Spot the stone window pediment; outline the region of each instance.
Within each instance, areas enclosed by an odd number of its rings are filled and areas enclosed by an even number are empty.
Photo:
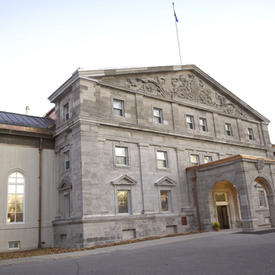
[[[72,188],[72,184],[70,179],[68,178],[64,178],[60,183],[58,187],[58,190],[61,191],[65,190],[70,189]]]
[[[159,179],[159,180],[155,182],[156,187],[157,186],[161,186],[172,187],[176,186],[176,182],[168,177],[166,176]]]
[[[111,184],[114,185],[125,185],[130,186],[128,185],[133,185],[137,184],[137,181],[131,177],[127,175],[122,175],[117,178],[111,181]]]

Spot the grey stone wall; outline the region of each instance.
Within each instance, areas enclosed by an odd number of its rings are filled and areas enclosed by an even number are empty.
[[[89,76],[81,77],[68,88],[55,100],[57,116],[56,133],[56,149],[59,160],[59,167],[64,166],[63,151],[69,148],[71,155],[71,170],[63,172],[60,168],[58,183],[67,177],[72,181],[71,198],[71,217],[80,219],[78,225],[66,224],[66,219],[58,216],[55,222],[56,233],[55,238],[57,245],[63,245],[59,237],[69,231],[84,231],[77,235],[83,237],[83,246],[123,239],[130,236],[141,237],[152,235],[161,235],[172,230],[179,232],[194,230],[197,225],[192,185],[187,180],[185,169],[190,166],[190,154],[197,154],[202,164],[205,156],[210,156],[215,160],[238,154],[255,155],[264,157],[270,155],[271,146],[266,125],[257,115],[220,90],[200,76],[194,76],[191,72],[184,72],[182,78],[179,72],[164,72],[152,74],[136,74],[117,76],[96,76],[89,80]],[[116,186],[111,183],[116,179],[125,176],[132,178],[136,183],[127,187],[131,192],[131,212],[127,217],[117,214]],[[115,165],[114,149],[116,145],[128,147],[129,165],[122,167]],[[171,211],[165,214],[160,212],[160,200],[159,193],[162,187],[171,190]],[[203,214],[203,211],[209,211],[205,207],[208,203],[208,193],[200,189],[201,210],[204,224],[210,224],[209,213]],[[168,169],[158,169],[156,165],[156,150],[166,151],[168,158]],[[113,99],[124,100],[124,117],[114,116]],[[163,123],[157,124],[153,122],[153,107],[163,109]],[[70,103],[70,118],[67,122],[62,119],[62,108],[66,102]],[[175,182],[174,186],[159,187],[155,184],[162,178]],[[194,115],[195,129],[189,129],[186,125],[186,115]],[[207,119],[208,132],[200,131],[199,117]],[[224,123],[231,123],[233,136],[227,136],[224,129]],[[247,128],[253,128],[255,140],[248,140]],[[182,216],[188,216],[188,226],[181,226]],[[236,171],[232,169],[226,172],[231,180]],[[76,238],[75,245],[79,246],[81,241]],[[194,92],[195,97],[188,93],[189,89]],[[185,78],[189,86],[184,88]],[[69,245],[74,245],[73,240]],[[172,224],[168,221],[173,220]]]

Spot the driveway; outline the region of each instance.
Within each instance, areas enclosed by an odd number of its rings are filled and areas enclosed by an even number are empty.
[[[24,274],[28,275],[61,274],[68,275],[72,274],[76,275],[89,274],[117,274],[122,275],[127,274],[189,274],[250,274],[275,274],[275,233],[271,232],[263,234],[246,234],[227,231],[222,231],[218,232],[211,232],[156,240],[99,249],[95,250],[85,251],[55,255],[51,255],[20,259],[0,261],[0,274]]]

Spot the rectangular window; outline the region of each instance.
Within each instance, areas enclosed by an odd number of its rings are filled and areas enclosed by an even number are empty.
[[[113,99],[113,111],[116,116],[118,116],[123,117],[124,115],[124,102],[123,100]]]
[[[128,163],[128,148],[126,147],[122,147],[116,146],[115,149],[115,161],[117,165],[128,165],[129,161]]]
[[[129,195],[130,191],[122,190],[118,190],[117,193],[118,210],[118,213],[128,213],[130,212],[129,207],[130,197]]]
[[[225,123],[225,132],[227,136],[232,136],[233,135],[232,130],[231,124],[229,123]]]
[[[207,122],[205,118],[199,118],[199,122],[200,130],[204,132],[207,132],[208,130],[207,126]]]
[[[14,250],[19,249],[20,249],[20,241],[9,241],[8,244],[8,249],[9,249],[13,250],[14,248]]]
[[[161,208],[161,211],[170,211],[170,191],[160,191]]]
[[[162,124],[163,122],[163,118],[162,109],[157,108],[153,108],[153,122],[155,123]]]
[[[69,103],[66,103],[63,107],[63,116],[65,121],[69,119]]]
[[[168,166],[167,156],[167,152],[163,151],[157,151],[157,168],[167,168]]]
[[[186,115],[186,118],[187,128],[192,129],[196,128],[195,127],[194,122],[194,117],[190,115]]]
[[[65,153],[64,151],[64,160],[65,170],[68,170],[70,167],[70,151],[66,151]]]
[[[258,190],[259,204],[260,207],[267,207],[266,200],[265,191],[263,190]]]
[[[204,163],[207,163],[212,162],[212,156],[204,156]]]
[[[253,129],[252,128],[248,128],[247,131],[248,136],[249,140],[254,140],[254,136]]]
[[[199,156],[194,154],[191,154],[190,157],[190,161],[193,167],[194,166],[199,165]]]

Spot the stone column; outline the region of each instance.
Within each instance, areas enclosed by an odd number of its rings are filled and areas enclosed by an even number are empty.
[[[254,232],[257,226],[256,223],[255,215],[254,214],[255,212],[253,200],[253,196],[250,183],[250,178],[247,174],[244,168],[244,164],[243,163],[241,164],[242,168],[237,174],[236,172],[236,180],[237,180],[236,184],[238,192],[241,213],[243,225],[242,224],[243,230],[243,232]]]
[[[270,214],[271,224],[272,227],[275,227],[275,194],[267,194],[268,203],[269,207]]]

